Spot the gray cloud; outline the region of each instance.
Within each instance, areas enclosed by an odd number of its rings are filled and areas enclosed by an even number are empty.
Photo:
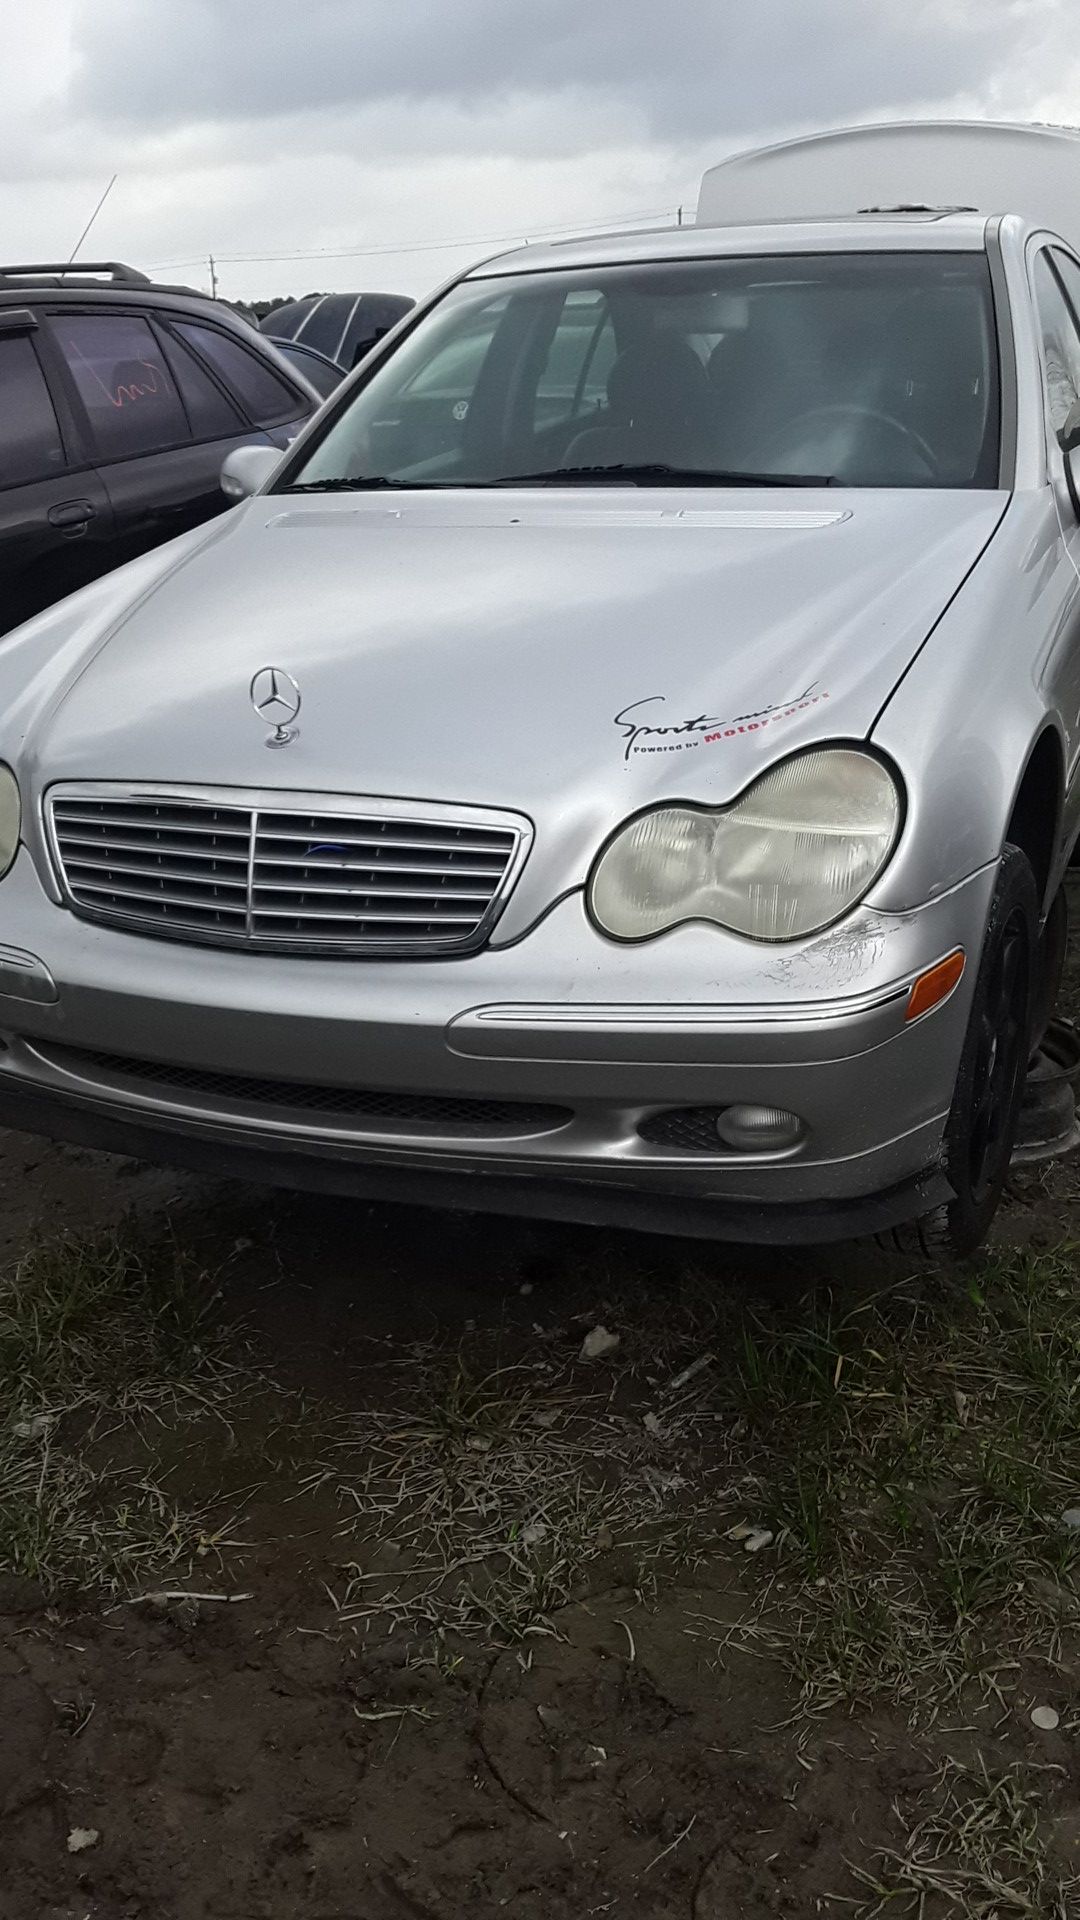
[[[112,172],[120,176],[93,234],[96,251],[203,280],[212,249],[232,294],[379,283],[417,292],[501,240],[692,207],[702,168],[738,147],[823,125],[908,114],[982,113],[1001,118],[1073,118],[1080,71],[1074,0],[668,0],[419,0],[40,0],[6,9],[0,80],[0,223],[9,257],[55,257],[73,243]],[[326,250],[314,265],[298,256]]]
[[[528,0],[306,0],[304,7],[265,0],[94,0],[77,15],[72,106],[88,116],[161,126],[189,121],[232,121],[393,101],[410,103],[422,120],[426,106],[491,110],[508,96],[559,96],[570,88],[618,105],[640,137],[681,142],[803,122],[867,116],[886,108],[980,91],[1023,42],[1058,19],[1057,0],[709,0]],[[579,128],[583,147],[593,139],[587,113]]]

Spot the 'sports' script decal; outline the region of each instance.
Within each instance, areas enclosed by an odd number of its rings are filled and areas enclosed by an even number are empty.
[[[725,719],[703,714],[680,721],[664,720],[657,711],[668,704],[666,696],[650,696],[627,705],[613,718],[625,741],[624,762],[640,754],[670,753],[723,742],[743,734],[756,732],[790,718],[829,698],[827,691],[819,691],[815,682],[803,692],[788,701],[774,703],[764,708]]]

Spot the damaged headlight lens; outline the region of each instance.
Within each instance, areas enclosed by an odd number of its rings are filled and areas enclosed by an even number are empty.
[[[21,806],[19,789],[14,775],[8,767],[0,762],[0,879],[7,873],[14,861],[19,844],[21,821]]]
[[[661,806],[633,819],[608,842],[596,862],[587,890],[592,914],[604,932],[623,940],[644,940],[686,921],[705,919],[758,941],[790,941],[820,931],[854,908],[884,868],[896,843],[902,818],[902,797],[896,780],[882,762],[859,749],[840,746],[803,752],[769,771],[730,806],[721,810],[683,804]]]

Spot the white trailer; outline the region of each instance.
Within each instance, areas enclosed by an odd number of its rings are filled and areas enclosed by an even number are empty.
[[[704,173],[696,221],[705,225],[753,224],[787,218],[816,217],[898,207],[965,207],[988,213],[1016,212],[1058,232],[1075,247],[1080,245],[1080,129],[972,121],[913,121],[832,130],[734,155]]]

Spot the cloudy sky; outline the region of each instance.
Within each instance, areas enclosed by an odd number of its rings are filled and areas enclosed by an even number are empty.
[[[1073,0],[575,0],[72,0],[6,0],[0,73],[0,260],[66,258],[109,177],[118,176],[87,250],[206,285],[210,252],[217,256],[222,292],[237,297],[321,288],[421,291],[502,241],[693,211],[701,169],[727,152],[792,132],[903,113],[1080,121],[1080,55]]]

